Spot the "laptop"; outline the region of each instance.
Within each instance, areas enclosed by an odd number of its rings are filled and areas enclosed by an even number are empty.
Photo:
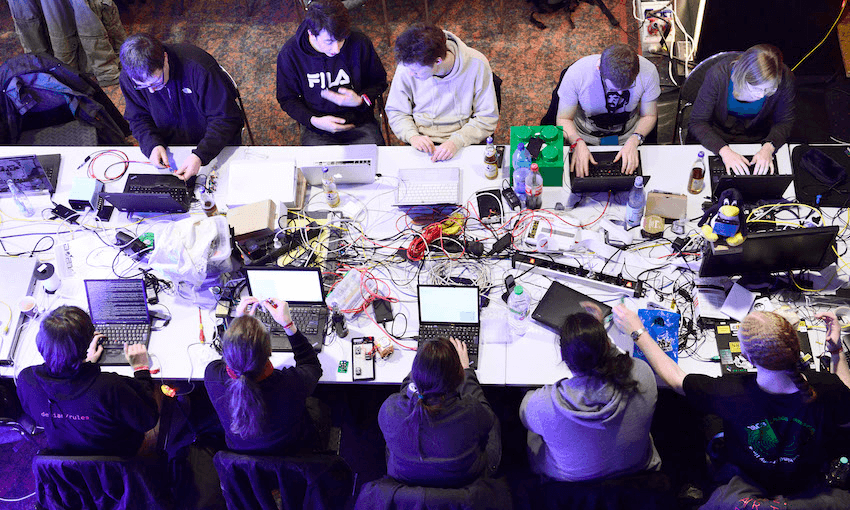
[[[613,162],[619,151],[603,151],[599,152],[591,152],[598,165],[589,165],[589,176],[578,178],[572,172],[570,176],[572,193],[615,192],[629,191],[633,187],[636,176],[643,176],[644,187],[651,177],[643,174],[640,159],[640,155],[638,151],[639,161],[637,169],[630,175],[622,173],[622,160]]]
[[[793,175],[772,173],[761,175],[747,174],[743,175],[727,174],[721,156],[709,156],[709,172],[712,191],[712,198],[716,200],[723,191],[729,188],[735,188],[740,192],[745,203],[755,203],[760,200],[781,199],[793,179]],[[773,158],[774,170],[778,168],[775,154]],[[749,159],[753,156],[743,156]]]
[[[96,331],[106,336],[101,342],[104,350],[98,362],[103,365],[126,365],[127,361],[124,355],[124,343],[139,343],[148,347],[151,332],[147,298],[143,279],[108,279],[104,280],[84,280],[90,314]]]
[[[313,186],[320,186],[322,182],[322,168],[327,166],[336,184],[365,184],[372,183],[376,180],[378,150],[375,144],[356,144],[341,146],[323,146],[313,160],[299,161],[299,167],[308,183]]]
[[[462,198],[461,194],[462,188],[460,179],[461,175],[460,169],[455,167],[433,167],[429,168],[407,168],[399,169],[399,182],[395,197],[395,206],[441,205],[443,204],[460,205]]]
[[[417,290],[419,313],[419,346],[429,340],[439,337],[449,338],[453,337],[464,342],[467,346],[470,368],[479,369],[478,359],[480,328],[479,303],[479,288],[475,286],[467,286],[461,285],[453,286],[419,285]]]
[[[56,191],[61,160],[61,155],[57,154],[43,155],[12,156],[0,158],[0,192],[5,193],[9,191],[5,180],[10,179],[15,181],[24,192],[37,191],[47,191],[52,195]]]
[[[329,315],[322,283],[322,277],[320,268],[302,268],[269,266],[245,268],[248,285],[249,294],[261,300],[275,298],[288,302],[292,319],[298,329],[308,340],[316,352],[322,351]],[[292,347],[282,325],[278,324],[262,306],[258,306],[254,315],[268,327],[271,335],[272,351],[292,352]]]
[[[603,319],[611,315],[612,307],[585,295],[554,280],[533,312],[531,316],[535,320],[559,334],[568,316],[580,312],[587,312],[585,307],[588,302],[596,306],[601,310]]]
[[[52,195],[56,190],[58,182],[59,172],[61,161],[61,154],[50,154],[48,155],[37,155],[36,158],[43,169],[50,185],[50,194]]]

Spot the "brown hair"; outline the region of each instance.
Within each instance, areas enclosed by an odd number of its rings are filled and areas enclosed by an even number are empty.
[[[78,370],[84,361],[87,349],[94,337],[95,328],[88,314],[83,310],[74,306],[60,306],[49,313],[42,321],[36,337],[36,345],[46,364],[48,371],[53,374],[65,373]]]
[[[403,64],[416,64],[424,66],[433,66],[437,60],[446,57],[448,50],[445,33],[434,25],[417,22],[406,29],[396,40],[394,48],[396,60]]]
[[[638,383],[630,376],[634,361],[627,353],[621,353],[612,345],[604,326],[597,318],[587,313],[581,312],[568,316],[561,330],[560,341],[561,355],[563,360],[574,374],[584,374],[605,381],[619,390],[627,393],[637,390]]]
[[[337,42],[345,39],[351,34],[351,23],[348,11],[340,0],[313,0],[309,5],[305,19],[306,27],[313,36],[319,36],[323,29],[328,32]]]
[[[600,73],[603,79],[608,79],[619,89],[625,89],[631,87],[638,75],[640,66],[638,56],[632,48],[624,44],[615,44],[606,48],[601,55],[600,64]]]
[[[269,332],[260,320],[252,316],[244,315],[232,321],[222,338],[222,355],[225,362],[237,378],[230,381],[228,388],[231,417],[230,431],[242,437],[252,437],[260,434],[265,416],[265,410],[259,386],[255,379],[263,370],[271,355],[271,346]]]
[[[142,82],[148,79],[156,72],[164,68],[165,58],[165,52],[162,43],[150,34],[144,33],[138,33],[130,36],[125,40],[120,49],[120,60],[123,71],[133,80],[137,82]]]

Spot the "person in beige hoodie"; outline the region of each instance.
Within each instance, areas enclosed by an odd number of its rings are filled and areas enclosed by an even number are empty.
[[[395,53],[398,63],[387,100],[386,111],[391,129],[400,140],[411,145],[418,150],[430,154],[432,162],[451,159],[462,147],[481,142],[494,133],[499,117],[493,74],[487,59],[483,54],[469,47],[455,35],[429,24],[415,23],[406,29],[396,40]]]

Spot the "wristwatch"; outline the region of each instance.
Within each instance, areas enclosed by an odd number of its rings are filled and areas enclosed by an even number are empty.
[[[645,136],[637,132],[635,132],[631,135],[638,137],[639,143],[638,141],[638,145],[642,145],[643,144],[645,140]]]
[[[638,342],[637,341],[641,335],[647,331],[644,327],[634,331],[630,334],[631,338],[634,342]]]

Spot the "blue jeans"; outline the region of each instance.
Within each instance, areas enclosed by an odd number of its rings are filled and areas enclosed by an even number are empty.
[[[367,123],[345,131],[334,133],[324,132],[318,133],[302,125],[301,146],[340,145],[367,144],[373,144],[384,147],[385,143],[381,134],[379,125],[376,123]]]

